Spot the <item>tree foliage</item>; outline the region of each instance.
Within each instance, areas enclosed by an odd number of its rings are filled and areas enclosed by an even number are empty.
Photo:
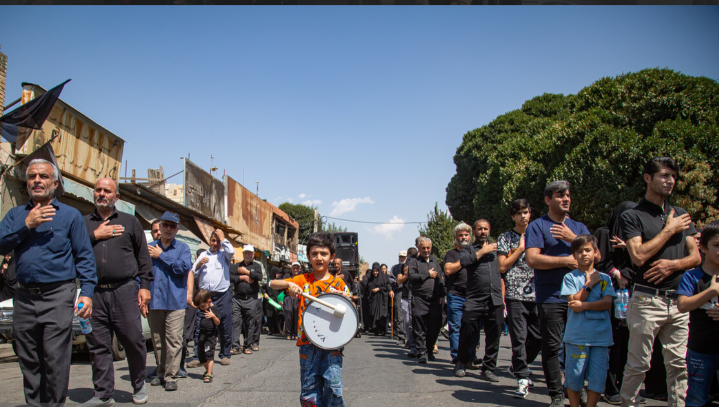
[[[330,223],[324,223],[321,230],[324,232],[335,233],[342,232],[346,232],[349,230],[345,227],[342,227],[337,225],[333,222],[328,222]]]
[[[288,202],[284,202],[277,207],[285,212],[299,223],[299,244],[306,244],[311,233],[313,233],[314,227],[314,213],[315,207],[298,204],[293,204]],[[323,225],[322,224],[321,217],[318,216],[318,230],[322,230]]]
[[[426,225],[418,227],[420,235],[430,238],[432,242],[432,253],[441,263],[445,253],[454,247],[454,228],[459,222],[454,220],[449,213],[439,209],[436,202],[435,207],[427,216],[428,221]]]
[[[526,101],[521,108],[500,116],[488,124],[465,134],[454,158],[457,170],[447,187],[446,203],[454,218],[470,223],[481,217],[491,221],[493,237],[513,226],[508,207],[515,198],[528,198],[532,205],[534,219],[547,211],[542,192],[549,180],[566,179],[572,183],[572,218],[583,222],[592,230],[605,224],[612,209],[624,200],[639,201],[647,187],[642,178],[642,167],[647,160],[656,156],[672,156],[683,168],[671,199],[673,204],[684,207],[700,226],[719,217],[716,200],[719,186],[719,83],[706,77],[692,77],[667,69],[646,69],[638,72],[600,79],[575,95],[545,94]]]

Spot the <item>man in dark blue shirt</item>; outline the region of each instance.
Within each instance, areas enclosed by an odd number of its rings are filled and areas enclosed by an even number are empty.
[[[0,224],[0,254],[6,254],[14,250],[16,256],[18,289],[15,294],[14,301],[13,327],[20,367],[24,377],[24,389],[26,402],[31,405],[63,405],[67,396],[72,345],[72,328],[73,310],[82,318],[90,318],[92,310],[92,298],[97,280],[94,255],[82,216],[78,210],[61,203],[54,197],[59,175],[57,167],[45,160],[37,159],[31,161],[26,172],[28,193],[31,201],[10,210]],[[76,288],[75,277],[79,280],[81,290],[77,305],[75,305]]]
[[[563,389],[559,356],[564,328],[567,320],[567,300],[559,298],[564,275],[578,267],[576,260],[571,255],[571,243],[578,234],[589,234],[587,227],[580,222],[574,221],[568,217],[571,202],[569,182],[563,180],[550,182],[544,190],[545,201],[549,209],[548,213],[529,224],[525,235],[526,245],[525,256],[527,265],[535,270],[534,278],[536,302],[539,306],[540,330],[542,341],[542,365],[553,407],[564,406]]]

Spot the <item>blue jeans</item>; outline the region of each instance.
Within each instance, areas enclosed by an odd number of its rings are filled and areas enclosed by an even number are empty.
[[[707,354],[695,352],[688,350],[686,358],[688,378],[688,388],[686,400],[686,406],[697,407],[703,406],[709,402],[710,398],[709,394],[712,383],[716,373],[719,368],[719,354]]]
[[[342,349],[332,350],[324,350],[311,344],[299,346],[301,378],[301,390],[300,401],[302,406],[311,407],[341,407],[345,406],[342,394]]]
[[[457,360],[459,336],[463,309],[465,298],[447,293],[447,317],[450,348],[450,355],[452,360]],[[479,340],[479,331],[471,343],[471,348],[470,353],[472,362],[473,361],[477,360],[476,350]]]

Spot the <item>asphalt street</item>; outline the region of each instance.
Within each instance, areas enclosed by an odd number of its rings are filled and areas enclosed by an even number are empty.
[[[440,350],[437,361],[422,365],[406,357],[406,351],[387,337],[364,336],[354,340],[346,347],[343,371],[344,395],[347,407],[409,406],[510,406],[514,407],[545,406],[549,404],[539,359],[531,366],[535,386],[525,400],[512,398],[517,383],[506,370],[510,363],[511,351],[508,337],[502,337],[500,355],[496,372],[500,379],[498,383],[485,382],[478,378],[478,371],[469,371],[465,378],[453,377],[453,367],[449,362],[448,341],[441,337],[439,342]],[[148,382],[149,403],[179,406],[216,406],[233,405],[256,406],[299,406],[299,391],[300,387],[298,350],[294,343],[283,338],[263,335],[260,344],[261,350],[250,355],[233,355],[230,366],[220,366],[217,359],[214,382],[206,385],[202,381],[203,368],[189,369],[190,378],[178,380],[178,391],[167,392],[161,387],[150,387]],[[24,400],[22,389],[22,376],[15,357],[10,356],[6,344],[0,353],[0,406],[21,404]],[[90,362],[86,354],[74,354],[72,362],[68,406],[87,401],[93,394]],[[116,391],[115,400],[119,403],[131,403],[131,389],[126,361],[115,362]],[[147,361],[148,371],[155,367],[154,356],[150,353]],[[651,399],[646,406],[660,406],[666,404]]]

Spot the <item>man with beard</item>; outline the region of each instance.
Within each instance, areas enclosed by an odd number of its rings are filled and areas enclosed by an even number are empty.
[[[401,275],[407,255],[407,251],[404,250],[399,252],[399,263],[393,266],[391,270],[390,281],[392,285],[393,293],[393,328],[393,332],[397,340],[397,345],[403,345],[406,343],[406,339],[402,314],[402,304],[404,285],[397,282],[397,278]]]
[[[530,223],[525,234],[525,256],[527,265],[534,269],[535,300],[539,307],[542,365],[547,384],[549,395],[552,399],[550,407],[559,407],[564,406],[561,362],[559,356],[568,309],[567,300],[560,297],[561,287],[565,275],[579,266],[571,253],[571,243],[579,234],[589,234],[587,227],[582,223],[568,218],[571,202],[569,182],[561,180],[548,183],[544,191],[545,201],[549,209],[547,214]]]
[[[161,220],[157,219],[151,223],[151,235],[154,241],[155,240],[159,240],[161,236],[160,229],[160,221]]]
[[[697,233],[690,217],[684,209],[670,205],[666,200],[670,195],[676,182],[679,170],[675,161],[669,157],[658,157],[650,160],[644,165],[643,178],[646,184],[646,195],[635,208],[625,211],[620,217],[621,238],[626,242],[627,251],[635,266],[634,291],[628,305],[627,320],[629,331],[629,354],[621,389],[622,406],[636,406],[639,391],[649,366],[655,338],[659,338],[664,348],[663,354],[667,373],[666,377],[668,394],[667,404],[671,406],[684,406],[687,389],[687,370],[685,360],[687,349],[689,315],[677,309],[677,290],[682,279],[684,272],[700,265],[701,258],[698,252],[694,235]]]
[[[259,282],[263,277],[262,270],[260,264],[254,261],[254,247],[246,244],[243,248],[243,261],[237,265],[235,271],[230,275],[230,279],[234,287],[234,296],[232,299],[232,309],[233,343],[234,353],[239,353],[252,354],[252,350],[259,350],[258,345],[252,342],[256,338],[255,331],[258,327],[255,319],[259,317],[258,310],[259,304],[258,294],[260,289]],[[240,346],[240,334],[244,335],[244,346]]]
[[[424,364],[428,361],[434,361],[435,357],[431,351],[438,338],[441,326],[443,297],[445,296],[444,273],[436,258],[431,255],[432,243],[429,238],[422,237],[418,239],[419,249],[419,255],[408,267],[409,282],[412,293],[412,325],[417,351],[418,363]]]
[[[58,201],[55,197],[55,190],[58,186],[59,171],[55,165],[46,160],[36,159],[30,162],[26,171],[26,184],[30,200],[27,204],[10,209],[0,224],[0,256],[14,251],[16,258],[16,269],[18,286],[14,298],[13,331],[16,339],[18,360],[23,377],[24,390],[26,403],[34,406],[45,405],[63,405],[67,398],[72,345],[72,327],[73,311],[81,318],[91,318],[93,304],[92,299],[97,281],[95,258],[84,222],[79,211]],[[77,305],[74,304],[76,292],[75,278],[79,280],[81,291]]]
[[[221,345],[219,356],[221,360],[221,365],[225,366],[230,364],[231,351],[233,335],[232,316],[232,293],[230,289],[230,269],[232,265],[232,259],[235,253],[235,249],[226,237],[221,229],[216,229],[213,233],[210,240],[210,248],[197,257],[191,273],[188,274],[187,304],[196,309],[197,304],[193,304],[193,296],[196,277],[198,281],[198,288],[209,291],[212,302],[219,312],[220,325],[217,326]],[[196,310],[196,332],[199,336],[199,321],[204,314],[202,310]]]
[[[445,254],[444,259],[447,295],[447,312],[448,328],[450,347],[451,363],[457,364],[458,358],[457,356],[461,322],[466,295],[467,269],[460,264],[460,258],[461,250],[471,244],[471,237],[472,227],[463,222],[454,227],[454,248]],[[471,352],[472,362],[476,360],[476,349],[479,339],[479,333],[478,331],[471,343],[470,354]]]
[[[455,376],[464,377],[466,367],[471,361],[471,347],[480,329],[480,320],[485,331],[485,354],[482,360],[482,369],[481,378],[491,382],[500,381],[493,372],[496,367],[499,349],[499,343],[504,320],[504,306],[502,294],[502,282],[497,259],[496,251],[497,245],[488,241],[490,232],[490,225],[487,220],[481,219],[474,222],[475,242],[463,248],[460,255],[460,266],[467,269],[466,297],[461,322],[458,347],[458,362],[455,368]]]
[[[93,373],[94,397],[80,406],[86,407],[112,405],[115,385],[114,369],[112,353],[114,334],[126,353],[131,384],[133,388],[133,402],[137,404],[146,403],[148,398],[145,386],[145,374],[147,354],[145,340],[142,331],[141,316],[146,318],[151,295],[149,290],[152,265],[143,229],[136,217],[116,210],[115,204],[119,198],[116,182],[109,178],[100,178],[94,187],[95,212],[83,216],[96,259],[98,283],[95,289],[91,322],[93,329],[86,337]]]

